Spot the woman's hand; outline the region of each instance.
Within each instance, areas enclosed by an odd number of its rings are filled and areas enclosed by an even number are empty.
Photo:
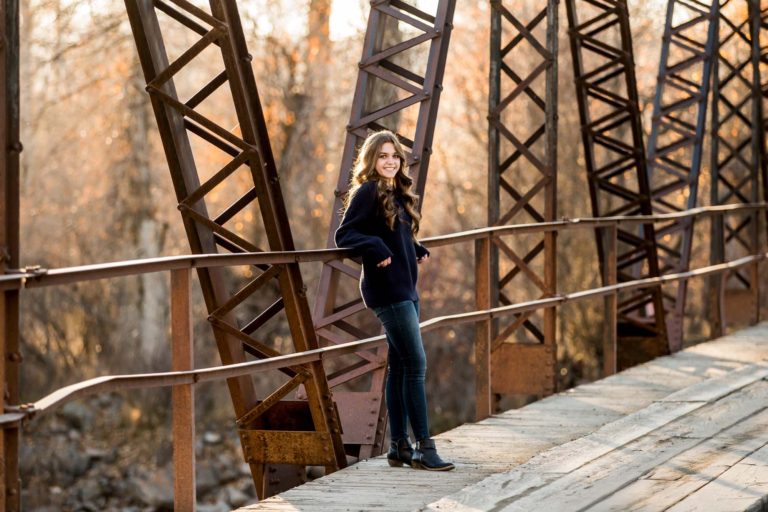
[[[426,254],[422,257],[417,259],[417,262],[420,264],[427,261],[429,259],[429,255],[427,254]]]
[[[389,257],[377,264],[377,267],[385,267],[391,264],[391,257]]]

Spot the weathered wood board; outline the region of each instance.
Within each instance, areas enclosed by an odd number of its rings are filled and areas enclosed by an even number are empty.
[[[464,425],[436,437],[440,453],[457,464],[455,472],[439,473],[389,467],[383,457],[371,459],[237,511],[401,511],[424,510],[456,511],[501,510],[675,510],[763,510],[768,499],[768,322],[704,344],[630,369],[600,381],[578,387],[515,410],[504,412],[481,422]]]

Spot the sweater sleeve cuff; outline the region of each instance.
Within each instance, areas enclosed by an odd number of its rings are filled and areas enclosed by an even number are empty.
[[[376,245],[367,249],[363,255],[365,261],[371,264],[377,264],[393,255],[390,249],[385,245],[383,241],[379,241]]]
[[[414,245],[416,253],[417,258],[420,259],[426,255],[430,255],[430,254],[429,250],[417,242],[414,242]]]

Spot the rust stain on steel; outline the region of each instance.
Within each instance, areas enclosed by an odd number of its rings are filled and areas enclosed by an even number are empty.
[[[172,388],[172,425],[174,484],[174,508],[179,511],[194,511],[196,503],[195,468],[195,425],[194,402],[194,385],[190,383]],[[172,371],[186,371],[194,368],[191,305],[191,269],[180,269],[171,271],[171,321]]]
[[[239,432],[246,461],[252,464],[272,463],[277,464],[318,465],[328,466],[335,464],[335,457],[330,448],[332,444],[330,434],[322,432],[308,432],[266,431],[241,429]]]
[[[504,343],[495,350],[491,362],[492,392],[502,394],[531,394],[548,395],[555,392],[555,368],[551,363],[554,351],[552,346],[540,344]]]
[[[493,412],[493,401],[491,387],[491,364],[492,320],[490,318],[475,323],[475,344],[474,348],[475,362],[475,421],[489,417]],[[490,264],[491,254],[491,243],[489,238],[475,241],[475,270],[476,310],[483,310],[490,309],[492,301]]]

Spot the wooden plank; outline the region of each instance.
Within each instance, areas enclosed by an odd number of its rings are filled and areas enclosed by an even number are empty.
[[[768,359],[765,341],[768,337],[768,323],[763,322],[709,342],[697,345],[683,351],[693,354],[703,355],[720,359],[748,363]]]
[[[679,391],[671,394],[662,400],[667,401],[709,401],[716,400],[738,389],[768,376],[768,364],[764,363],[758,363],[747,365],[734,371],[719,379],[710,379],[699,384]]]
[[[478,506],[480,510],[498,506],[497,496],[499,488],[515,492],[510,498],[532,489],[542,487],[559,477],[628,443],[674,420],[703,405],[689,402],[674,402],[672,403],[655,403],[645,409],[604,426],[594,433],[539,454],[526,463],[505,474],[497,474],[477,484],[429,505],[429,510],[470,510]]]
[[[697,491],[757,450],[766,446],[768,430],[768,413],[764,410],[757,414],[695,447],[665,462],[644,475],[641,478],[590,508],[595,511],[624,511],[631,512],[665,510]]]
[[[768,503],[768,447],[765,446],[723,473],[716,479],[709,483],[700,490],[669,509],[669,512],[683,512],[705,510],[709,512],[740,511],[763,511]]]
[[[640,477],[645,472],[738,421],[763,409],[768,395],[768,383],[759,380],[741,391],[729,395],[717,402],[707,404],[691,402],[658,402],[656,415],[651,411],[646,418],[648,430],[633,426],[633,419],[640,419],[642,413],[603,428],[593,435],[545,452],[505,474],[495,475],[476,485],[464,489],[429,505],[430,510],[486,510],[504,506],[506,510],[578,510],[597,502]],[[675,420],[654,431],[654,435],[644,435],[651,431],[655,421],[657,425],[665,421],[664,413],[678,416]],[[621,437],[634,440],[629,443],[621,443]],[[730,383],[737,386],[736,380],[731,378]],[[600,439],[605,441],[605,447],[600,446]],[[686,407],[693,411],[685,414]]]

